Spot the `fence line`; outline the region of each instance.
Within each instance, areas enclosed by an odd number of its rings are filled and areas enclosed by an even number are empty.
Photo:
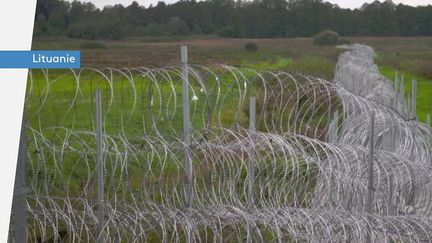
[[[256,97],[250,97],[249,106],[249,131],[251,138],[250,152],[249,150],[250,157],[248,161],[248,175],[247,173],[248,181],[248,186],[247,195],[248,209],[253,211],[254,207],[254,189],[255,179],[254,150],[254,135],[256,128],[255,129],[256,105]],[[249,243],[253,242],[253,226],[248,222],[247,238],[247,242]]]
[[[188,65],[186,47],[182,47],[181,64],[157,69],[139,68],[135,69],[77,70],[53,80],[33,70],[29,84],[26,111],[29,117],[27,129],[29,146],[26,154],[29,186],[27,236],[30,241],[131,241],[144,242],[245,241],[321,241],[369,238],[377,242],[389,240],[428,242],[432,237],[426,229],[432,229],[430,201],[432,197],[425,185],[432,179],[432,170],[430,166],[431,144],[429,126],[403,117],[395,109],[353,94],[334,83],[308,76],[283,72],[265,72],[222,65],[208,66]],[[96,97],[96,121],[94,117],[93,98]],[[101,91],[104,95],[103,117]],[[194,102],[189,102],[189,91]],[[371,112],[375,121],[369,121]]]
[[[96,127],[96,142],[97,146],[96,148],[97,158],[96,162],[97,170],[97,205],[98,215],[97,213],[98,221],[98,243],[105,243],[105,237],[103,233],[105,221],[104,217],[104,169],[103,150],[102,113],[102,107],[101,94],[100,90],[96,90],[95,96],[96,104],[96,117],[95,121]]]

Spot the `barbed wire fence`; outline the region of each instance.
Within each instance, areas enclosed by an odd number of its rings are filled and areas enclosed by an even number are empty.
[[[187,47],[182,47],[180,64],[163,68],[97,69],[84,68],[66,73],[52,70],[31,71],[26,98],[25,123],[22,134],[17,176],[15,197],[10,242],[211,242],[388,242],[392,241],[432,242],[431,201],[431,141],[430,118],[424,124],[401,112],[402,108],[382,104],[352,93],[335,83],[304,75],[284,72],[262,71],[224,65],[203,66],[187,64]],[[412,100],[409,107],[416,107]]]

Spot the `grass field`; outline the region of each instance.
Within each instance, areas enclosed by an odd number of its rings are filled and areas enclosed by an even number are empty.
[[[232,39],[206,38],[204,39],[190,39],[179,41],[154,42],[146,40],[134,39],[119,42],[111,41],[100,42],[106,49],[82,49],[82,66],[101,67],[136,67],[140,66],[155,67],[165,66],[170,64],[179,62],[179,44],[189,44],[189,61],[193,64],[211,64],[216,63],[251,67],[259,69],[279,69],[306,73],[331,79],[334,71],[334,65],[341,50],[333,47],[317,47],[312,44],[312,39],[305,38],[291,39]],[[89,41],[62,39],[52,39],[34,40],[33,49],[80,49],[80,45],[85,45]],[[259,49],[255,52],[249,52],[244,49],[244,45],[249,42],[256,42]]]
[[[158,67],[178,63],[179,55],[179,45],[185,43],[189,45],[189,59],[191,64],[210,64],[219,63],[262,70],[280,70],[303,73],[331,80],[339,54],[344,51],[334,47],[318,47],[313,45],[311,39],[302,38],[294,39],[242,39],[198,38],[190,38],[169,40],[165,39],[143,39],[137,38],[124,41],[96,42],[60,38],[36,39],[33,44],[33,49],[82,49],[82,67]],[[33,122],[32,127],[48,127],[60,125],[67,127],[77,127],[81,129],[94,130],[94,106],[93,93],[96,87],[102,88],[103,93],[108,94],[107,84],[103,77],[91,71],[83,72],[81,78],[84,82],[80,83],[81,90],[80,101],[70,110],[75,93],[75,77],[63,70],[57,71],[50,70],[48,75],[50,80],[58,80],[50,85],[50,98],[56,102],[47,103],[38,115],[34,113],[43,98],[46,85],[42,72],[35,70],[33,78],[39,82],[33,83],[33,96],[26,106],[29,122]],[[432,38],[358,38],[351,41],[370,45],[376,49],[377,53],[376,61],[382,74],[394,81],[394,68],[398,69],[400,73],[404,73],[406,94],[411,90],[411,78],[418,79],[417,113],[420,120],[424,121],[427,114],[432,112],[432,75],[427,67],[432,67]],[[131,95],[134,93],[127,79],[117,72],[113,86],[115,100],[109,115],[105,132],[113,134],[123,131],[127,136],[142,134],[154,135],[153,122],[157,123],[161,131],[169,133],[181,130],[181,106],[173,108],[172,104],[165,104],[174,116],[159,115],[159,110],[149,111],[149,99],[138,99],[137,110],[144,106],[148,108],[131,114],[129,109],[132,105]],[[223,103],[223,126],[233,125],[233,118],[238,110],[236,106],[238,94],[236,86],[228,83],[233,78],[228,75],[221,89]],[[193,127],[204,127],[202,116],[194,116],[194,111],[191,111]],[[138,97],[149,97],[149,87],[136,87]],[[258,51],[252,52],[244,50],[244,45],[250,41],[258,44]],[[241,124],[247,127],[247,112],[242,107],[238,117]],[[161,90],[165,95],[164,100],[169,100],[170,86],[160,85]],[[176,86],[175,95],[181,100],[181,88]],[[158,106],[157,92],[152,93],[155,98],[154,105]],[[203,104],[198,102],[197,110],[204,110]],[[140,83],[149,83],[149,81],[140,82],[141,77],[133,77]],[[173,127],[167,127],[167,118]],[[150,117],[157,117],[155,122]]]
[[[82,55],[82,66],[89,67],[160,67],[179,62],[179,44],[189,44],[189,59],[191,64],[227,64],[235,66],[249,67],[260,70],[282,70],[303,73],[329,80],[333,78],[334,71],[338,56],[343,51],[334,47],[320,47],[314,46],[311,38],[279,39],[227,39],[210,36],[194,36],[170,38],[165,37],[139,38],[132,38],[122,41],[101,41],[97,42],[62,38],[34,39],[33,49],[81,49]],[[362,43],[372,46],[377,52],[376,62],[385,76],[393,81],[395,68],[400,73],[404,73],[407,91],[410,90],[411,78],[416,78],[418,82],[418,88],[417,107],[419,119],[424,120],[427,113],[432,113],[432,37],[407,38],[391,37],[386,38],[366,37],[351,38],[352,43]],[[249,52],[244,49],[244,45],[249,42],[255,42],[258,46],[258,52]]]

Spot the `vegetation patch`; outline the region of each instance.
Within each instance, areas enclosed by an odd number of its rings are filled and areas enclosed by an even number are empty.
[[[343,36],[428,36],[432,35],[430,24],[432,20],[432,6],[420,6],[415,8],[404,4],[395,4],[391,1],[375,1],[369,4],[365,4],[359,9],[342,9],[335,4],[319,0],[271,0],[239,1],[217,0],[195,1],[178,1],[172,4],[167,4],[162,1],[147,7],[141,6],[135,1],[128,6],[124,6],[120,4],[99,9],[93,4],[86,1],[43,0],[37,1],[34,36],[67,36],[75,38],[116,40],[136,36],[212,35],[240,38],[267,38],[310,37],[319,32],[328,29],[334,30]]]
[[[432,113],[432,104],[431,100],[432,94],[432,79],[425,78],[415,74],[408,72],[403,71],[399,71],[398,75],[400,79],[403,74],[404,85],[405,89],[405,94],[411,94],[411,85],[412,79],[417,80],[417,105],[416,110],[417,112],[417,116],[420,121],[425,121],[427,114]],[[394,82],[395,78],[395,73],[394,69],[389,67],[382,66],[378,68],[382,74],[386,77]]]
[[[82,49],[105,49],[107,48],[105,44],[98,42],[85,42],[83,43],[79,46],[81,50]]]
[[[338,45],[340,37],[338,33],[333,31],[328,30],[320,33],[315,36],[313,41],[314,45],[324,46],[328,45],[331,46]]]
[[[258,49],[258,45],[254,42],[250,42],[246,43],[244,47],[246,51],[251,51],[251,52],[259,50]]]

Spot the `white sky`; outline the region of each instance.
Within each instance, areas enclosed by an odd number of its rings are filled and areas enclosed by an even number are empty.
[[[357,8],[362,6],[366,2],[372,2],[375,0],[326,0],[326,1],[337,4],[343,8]],[[80,0],[86,2],[91,2],[95,4],[98,8],[102,8],[107,5],[112,5],[120,3],[126,6],[130,5],[134,0]],[[395,4],[402,3],[408,5],[416,6],[421,5],[427,5],[432,4],[432,0],[393,0]],[[136,0],[139,4],[147,7],[151,4],[156,5],[159,0]],[[179,0],[163,0],[167,3],[173,3]],[[385,1],[381,0],[379,1]]]

